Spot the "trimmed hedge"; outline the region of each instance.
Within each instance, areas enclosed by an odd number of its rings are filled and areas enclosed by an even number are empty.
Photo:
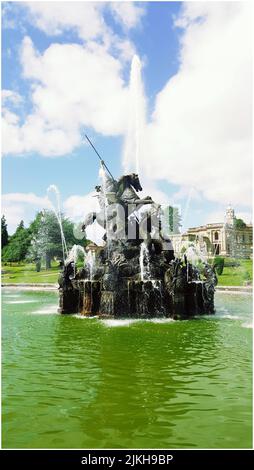
[[[222,257],[216,256],[214,259],[214,263],[213,263],[217,274],[220,275],[223,273],[224,265],[224,258]]]

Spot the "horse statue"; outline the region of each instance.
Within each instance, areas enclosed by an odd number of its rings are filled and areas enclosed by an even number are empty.
[[[130,239],[134,245],[139,245],[143,240],[146,244],[150,254],[155,253],[159,254],[162,251],[173,251],[171,241],[163,235],[161,220],[162,213],[160,204],[155,204],[150,195],[142,199],[138,196],[137,192],[142,191],[142,187],[140,183],[139,176],[135,173],[128,174],[120,177],[117,181],[111,177],[108,176],[103,166],[100,168],[100,175],[102,179],[102,186],[95,186],[100,209],[98,212],[92,212],[87,215],[82,226],[82,232],[96,220],[106,231],[104,238],[105,242],[108,237],[112,239]],[[122,210],[119,214],[119,208]]]
[[[124,211],[124,220],[122,220],[122,226],[116,230],[120,233],[122,229],[125,232],[128,221],[128,219],[133,212],[145,204],[153,204],[152,198],[148,196],[142,200],[138,195],[137,192],[142,191],[142,189],[138,175],[134,173],[122,176],[117,181],[107,175],[103,166],[102,165],[100,172],[102,179],[102,186],[97,186],[95,187],[97,194],[100,210],[99,212],[90,212],[86,217],[82,225],[82,231],[84,232],[87,226],[91,225],[95,220],[105,229],[109,231],[114,230],[115,219],[117,215],[117,204],[120,204]]]

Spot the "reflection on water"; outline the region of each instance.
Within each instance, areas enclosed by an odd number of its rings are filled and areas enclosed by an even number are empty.
[[[235,296],[217,293],[217,316],[189,321],[170,321],[162,322],[86,319],[82,321],[76,316],[62,316],[57,314],[57,295],[53,292],[20,292],[20,301],[29,303],[9,304],[11,292],[7,290],[3,297],[3,447],[97,448],[155,448],[204,447],[208,448],[251,447],[251,329],[245,326],[251,323],[251,297],[244,295]]]

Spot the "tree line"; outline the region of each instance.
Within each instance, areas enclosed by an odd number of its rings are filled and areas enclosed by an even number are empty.
[[[28,262],[35,262],[38,270],[40,270],[41,265],[45,263],[46,269],[50,269],[52,259],[56,257],[59,261],[63,259],[61,235],[58,221],[54,212],[49,210],[44,210],[37,213],[33,221],[26,228],[22,219],[19,223],[14,234],[9,237],[6,217],[3,215],[1,219],[1,231],[2,259],[3,263]],[[168,228],[171,233],[180,233],[181,218],[178,209],[170,206],[165,209],[165,215],[168,220]],[[68,249],[75,245],[81,242],[75,238],[74,231],[74,223],[62,215],[62,221],[63,231]],[[84,246],[89,242],[84,238],[82,242]]]
[[[22,219],[14,234],[9,237],[7,222],[4,214],[1,219],[1,232],[2,254],[2,263],[23,262],[35,262],[38,270],[40,270],[41,264],[45,264],[46,269],[50,269],[52,259],[56,257],[59,261],[63,259],[61,235],[59,225],[55,213],[49,210],[43,210],[37,214],[34,220],[26,228]],[[75,238],[74,231],[74,224],[67,218],[62,215],[62,221],[63,231],[68,249],[72,247],[75,243],[77,244],[81,242]],[[81,244],[85,245],[87,242],[84,238]]]

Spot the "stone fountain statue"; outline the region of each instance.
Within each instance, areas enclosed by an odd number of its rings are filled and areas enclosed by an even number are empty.
[[[104,236],[105,246],[99,247],[89,261],[85,254],[85,266],[79,270],[75,265],[75,260],[70,258],[66,261],[59,279],[60,302],[59,311],[64,314],[78,313],[86,316],[135,317],[147,318],[154,317],[171,317],[177,319],[185,319],[198,315],[214,313],[214,293],[217,280],[215,272],[211,266],[204,263],[202,273],[186,259],[175,259],[171,241],[164,233],[162,225],[160,205],[154,203],[149,195],[141,200],[137,193],[142,190],[138,175],[133,173],[123,176],[116,181],[111,175],[107,175],[105,166],[103,161],[101,168],[102,186],[96,186],[96,194],[98,198],[100,211],[89,213],[82,225],[83,231],[96,220],[106,231]]]

